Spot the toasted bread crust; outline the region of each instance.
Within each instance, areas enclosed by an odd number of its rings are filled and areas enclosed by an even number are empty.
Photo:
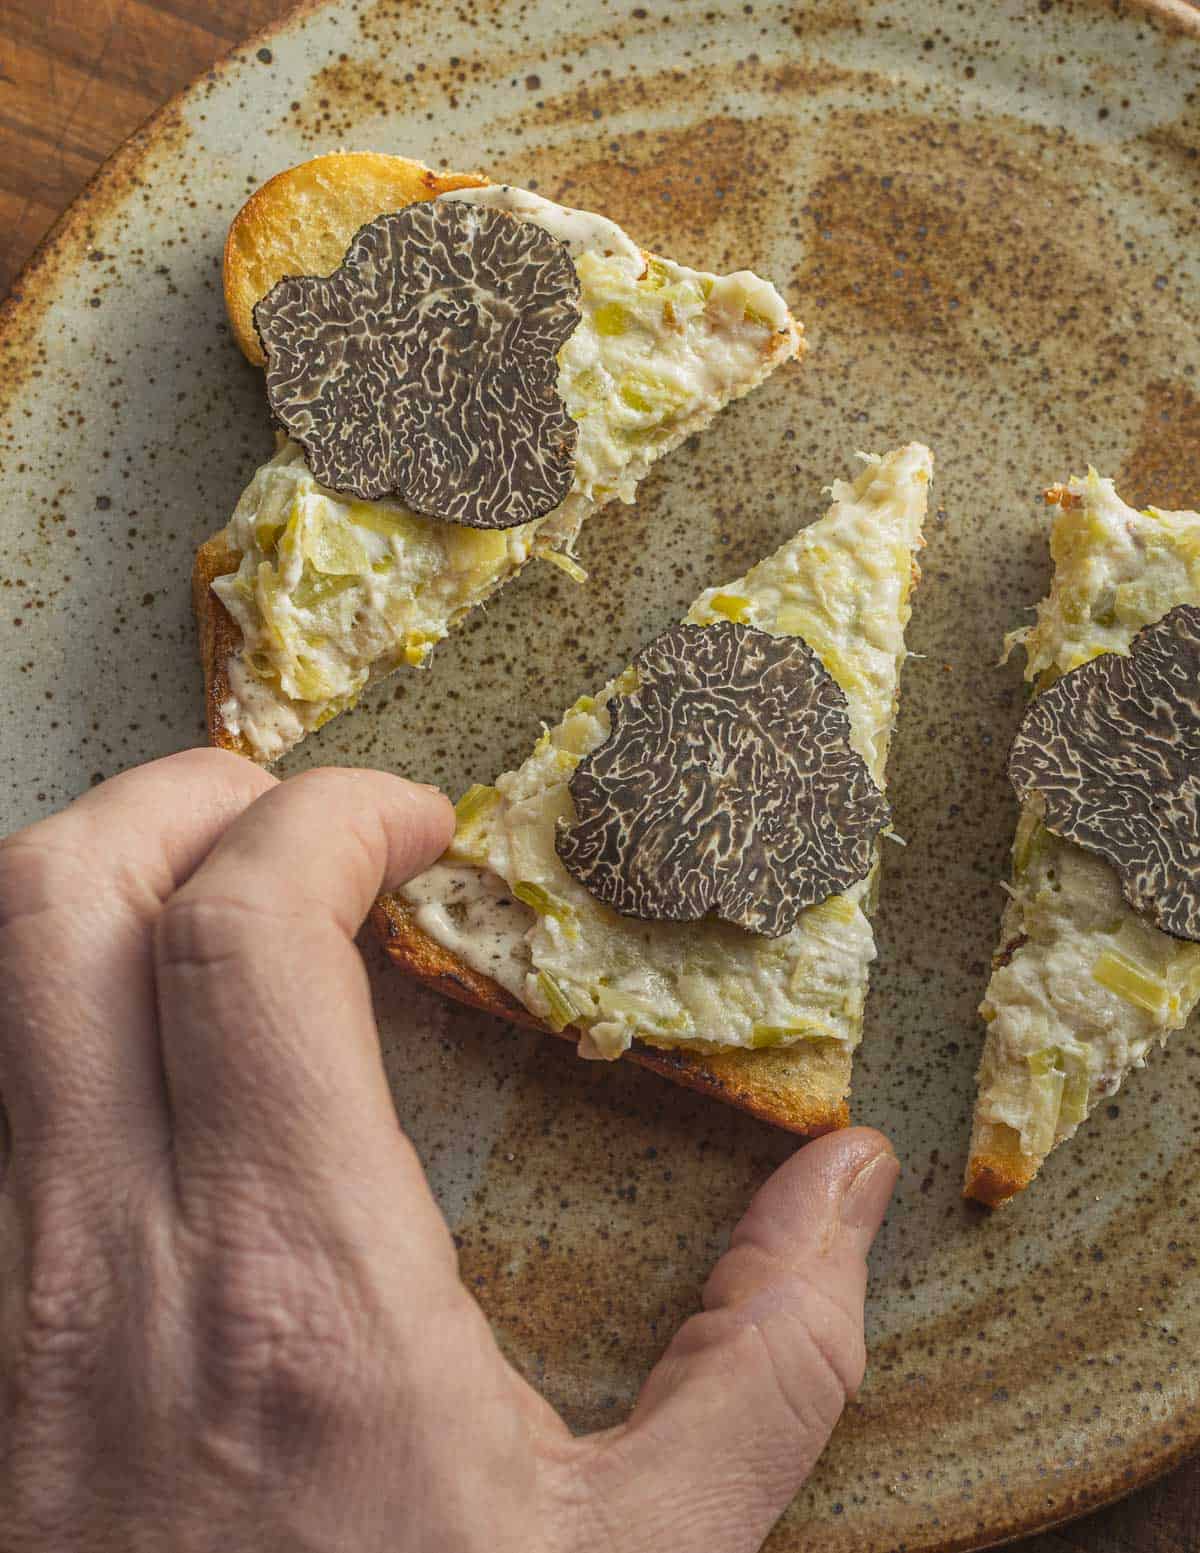
[[[437,172],[411,159],[371,152],[340,152],[317,157],[275,175],[250,197],[231,223],[223,252],[223,283],[228,316],[239,347],[251,362],[262,367],[266,362],[253,320],[253,306],[285,275],[328,274],[338,266],[358,229],[380,214],[435,197],[452,189],[484,185],[489,181],[481,175]]]
[[[192,573],[192,603],[198,631],[200,652],[204,675],[204,695],[206,726],[210,744],[251,758],[251,750],[241,737],[233,735],[226,726],[220,707],[230,695],[228,665],[241,648],[243,638],[240,628],[229,614],[212,588],[213,580],[237,570],[241,558],[228,544],[222,531],[205,542],[197,550]]]
[[[635,1062],[675,1082],[720,1099],[788,1131],[811,1136],[843,1127],[850,1121],[846,1097],[850,1086],[851,1054],[843,1050],[800,1045],[764,1051],[730,1051],[716,1056],[636,1045],[627,1055]],[[576,1041],[580,1032],[572,1027],[555,1033],[492,979],[477,972],[419,928],[412,908],[395,897],[382,897],[373,909],[372,922],[389,957],[402,971],[444,995],[511,1022]]]
[[[1022,1152],[1019,1133],[1005,1124],[976,1121],[972,1133],[963,1191],[963,1196],[993,1208],[1001,1206],[1027,1187],[1035,1177],[1044,1160]]]

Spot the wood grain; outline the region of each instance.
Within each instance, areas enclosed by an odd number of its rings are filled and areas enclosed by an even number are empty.
[[[238,41],[291,8],[281,0],[0,0],[0,293],[6,292],[21,264],[56,217],[81,188],[100,162],[168,97]]]
[[[0,294],[6,291],[19,268],[49,226],[114,147],[172,94],[232,45],[291,9],[291,0],[0,0]],[[1017,1545],[1012,1553],[1191,1553],[1200,1546],[1200,1463],[1194,1463],[1109,1510]]]

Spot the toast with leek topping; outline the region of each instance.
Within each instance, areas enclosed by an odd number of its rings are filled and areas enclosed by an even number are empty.
[[[1048,831],[1035,800],[1023,805],[1012,851],[1012,876],[991,977],[981,1011],[987,1026],[964,1187],[964,1195],[997,1207],[1029,1185],[1052,1150],[1070,1139],[1095,1108],[1115,1093],[1130,1070],[1143,1066],[1152,1048],[1184,1025],[1200,997],[1200,944],[1169,936],[1125,900],[1116,870],[1104,858]],[[1093,470],[1045,493],[1058,512],[1049,541],[1055,568],[1052,586],[1032,626],[1011,634],[1008,645],[1024,644],[1027,677],[1036,695],[1104,653],[1127,654],[1138,633],[1179,605],[1200,605],[1200,513],[1133,509]]]
[[[622,1053],[680,1083],[711,1093],[789,1130],[811,1134],[846,1124],[853,1050],[859,1043],[874,942],[870,919],[877,889],[878,845],[870,872],[851,888],[807,908],[784,935],[770,939],[714,919],[680,923],[622,918],[594,898],[564,867],[555,850],[556,827],[573,813],[568,783],[578,763],[609,737],[613,701],[635,687],[628,670],[592,697],[584,696],[543,736],[524,765],[460,799],[455,843],[438,865],[375,908],[374,921],[390,957],[402,970],[453,998],[578,1042],[583,1055],[612,1058]],[[881,788],[896,714],[904,644],[932,466],[929,450],[915,444],[868,461],[855,480],[835,482],[830,510],[738,580],[705,590],[686,617],[696,625],[731,620],[807,643],[846,697],[851,745]]]
[[[224,283],[228,313],[237,342],[253,362],[265,359],[254,329],[254,306],[282,276],[333,271],[362,224],[419,200],[450,198],[494,205],[542,226],[568,245],[579,278],[581,319],[558,356],[558,392],[578,429],[573,486],[558,508],[513,528],[472,529],[413,512],[395,501],[359,501],[324,487],[312,476],[301,448],[287,440],[253,477],[227,526],[199,548],[192,590],[204,663],[207,725],[212,743],[270,762],[355,702],[366,685],[405,664],[422,665],[438,642],[536,555],[585,580],[571,552],[584,520],[611,500],[630,502],[649,468],[803,349],[803,331],[774,287],[747,271],[721,276],[696,271],[640,249],[613,222],[474,175],[437,173],[404,158],[335,153],[280,174],[253,195],[232,223],[225,250]]]

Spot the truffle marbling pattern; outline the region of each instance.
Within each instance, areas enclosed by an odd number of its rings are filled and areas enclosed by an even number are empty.
[[[1200,608],[1181,604],[1137,634],[1127,655],[1107,652],[1070,672],[1037,696],[1025,716],[1009,757],[1009,775],[1022,802],[1037,798],[1044,808],[1043,823],[1055,834],[1105,858],[1118,873],[1126,901],[1171,936],[1200,941]]]
[[[565,867],[598,899],[625,916],[689,922],[713,914],[755,933],[775,938],[792,928],[802,910],[862,880],[872,867],[876,835],[889,819],[888,804],[851,744],[846,697],[805,642],[724,621],[708,626],[678,624],[650,644],[637,658],[638,689],[611,701],[612,732],[604,744],[579,763],[569,784],[577,822],[561,827],[555,844]]]
[[[278,423],[303,447],[314,476],[331,489],[369,500],[394,499],[423,514],[475,527],[508,528],[540,517],[562,503],[573,483],[577,430],[557,392],[557,354],[580,320],[579,282],[566,246],[538,226],[501,211],[454,202],[428,201],[377,218],[359,230],[340,265],[330,276],[281,279],[254,310],[255,323],[267,358],[266,379],[269,404]]]

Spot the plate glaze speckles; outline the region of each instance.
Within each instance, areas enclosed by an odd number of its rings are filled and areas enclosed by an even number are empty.
[[[116,768],[199,740],[203,728],[186,584],[194,545],[221,524],[270,441],[260,377],[239,358],[224,327],[217,260],[225,225],[250,188],[288,163],[344,143],[489,172],[616,216],[645,245],[704,268],[754,267],[778,282],[807,324],[811,352],[650,476],[635,509],[611,509],[583,537],[587,588],[535,567],[436,655],[432,673],[395,679],[310,741],[291,765],[361,760],[462,788],[520,760],[542,721],[626,663],[714,578],[735,575],[823,508],[821,489],[854,453],[920,438],[936,449],[938,503],[914,618],[890,793],[907,849],[889,848],[878,927],[881,949],[853,1097],[857,1117],[888,1126],[908,1168],[874,1260],[869,1380],[816,1474],[771,1538],[773,1550],[885,1553],[974,1548],[1119,1494],[1200,1443],[1200,1314],[1194,1298],[1200,1061],[1193,1024],[1057,1155],[1025,1199],[991,1220],[958,1201],[986,972],[1014,809],[1002,767],[1022,707],[1018,664],[996,669],[999,641],[1043,592],[1049,573],[1039,489],[1094,460],[1138,504],[1196,505],[1200,388],[1200,21],[1186,0],[1139,6],[1084,0],[673,2],[598,6],[586,0],[333,0],[308,6],[271,36],[269,64],[248,47],[172,107],[118,155],[60,229],[4,313],[0,448],[8,481],[0,565],[1,827],[31,819]],[[511,1355],[581,1427],[618,1417],[698,1288],[751,1189],[793,1146],[788,1138],[623,1065],[600,1066],[403,986],[367,946],[397,1102],[459,1236],[463,1268]]]

